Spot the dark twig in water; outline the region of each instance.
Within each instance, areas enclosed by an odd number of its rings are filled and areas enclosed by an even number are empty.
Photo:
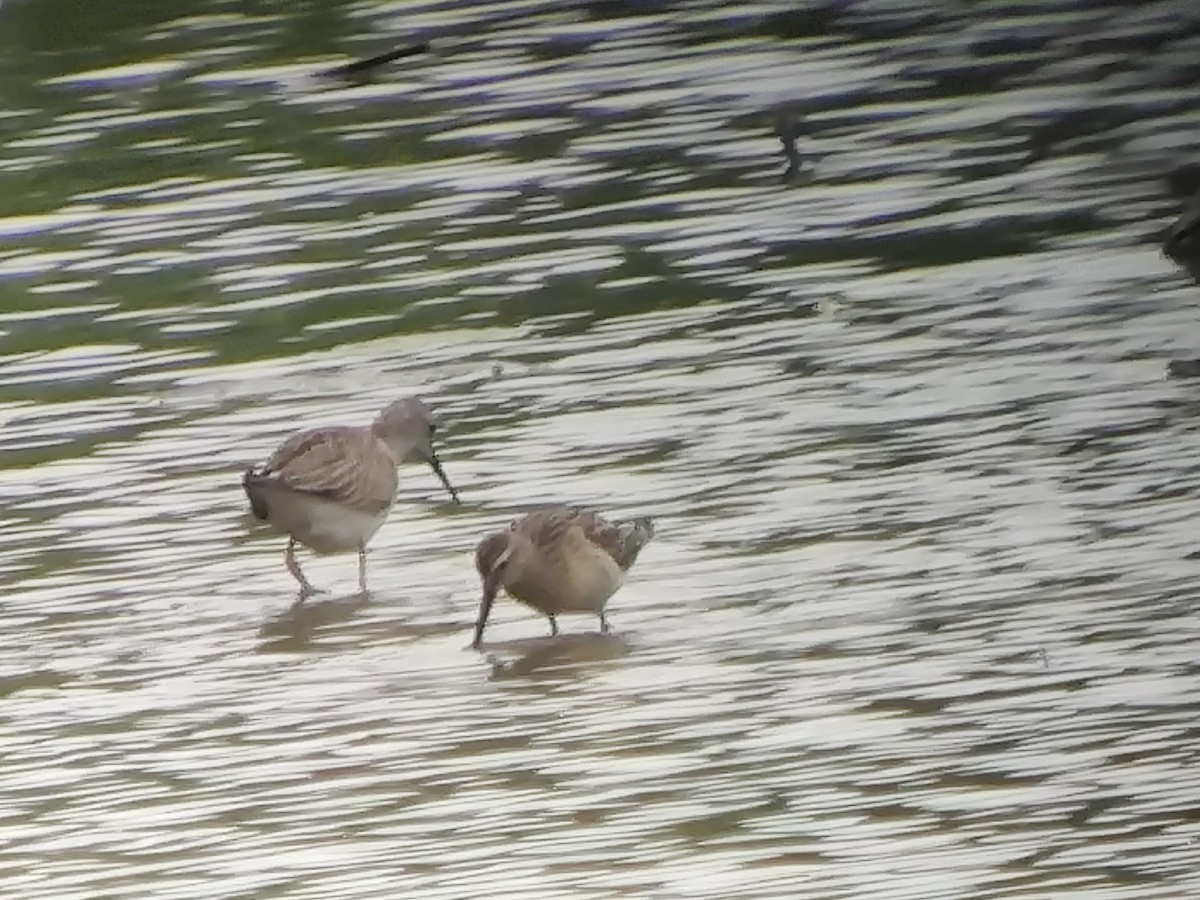
[[[417,55],[427,52],[429,48],[428,43],[422,42],[396,49],[375,56],[332,68],[322,72],[320,76],[356,83],[366,82],[373,75],[376,70],[387,63],[395,60]]]

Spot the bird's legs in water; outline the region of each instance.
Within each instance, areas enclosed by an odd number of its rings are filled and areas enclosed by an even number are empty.
[[[285,556],[285,561],[287,569],[300,584],[301,592],[300,599],[301,601],[315,590],[311,584],[303,574],[295,557],[295,539],[290,537]]]

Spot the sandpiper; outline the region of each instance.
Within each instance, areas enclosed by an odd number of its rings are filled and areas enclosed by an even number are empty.
[[[536,511],[512,522],[507,530],[489,535],[476,547],[475,562],[483,582],[483,593],[472,647],[478,648],[498,589],[502,585],[510,596],[549,617],[552,635],[558,635],[556,616],[562,613],[590,613],[599,615],[602,632],[608,631],[604,605],[623,583],[625,575],[655,531],[651,519],[643,518],[611,523],[587,509],[563,506]]]
[[[295,543],[300,543],[319,553],[358,551],[360,590],[366,591],[366,545],[386,519],[394,503],[398,483],[397,468],[402,462],[421,459],[429,464],[457,504],[458,496],[443,470],[431,444],[435,426],[431,412],[419,398],[411,397],[392,402],[367,426],[324,427],[298,433],[286,440],[262,466],[247,470],[242,481],[255,517],[290,535],[284,562],[301,587],[301,599],[314,590],[303,574],[295,558]]]

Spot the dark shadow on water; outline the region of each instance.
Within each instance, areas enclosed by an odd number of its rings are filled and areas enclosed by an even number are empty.
[[[75,680],[72,675],[47,668],[39,668],[8,675],[0,676],[0,700],[22,691],[29,690],[46,691],[61,687]]]
[[[310,595],[302,602],[297,601],[284,610],[271,616],[260,626],[258,652],[303,652],[317,649],[322,631],[350,620],[379,597],[370,592],[358,592],[353,594],[316,600]],[[372,621],[368,628],[371,640],[412,639],[469,632],[472,621],[458,617],[445,618],[434,621],[409,621],[405,619],[414,609],[405,599],[387,598],[383,605],[396,609],[395,616],[388,616],[391,621]]]
[[[351,595],[323,600],[299,599],[285,610],[268,618],[259,629],[259,637],[265,639],[259,646],[259,652],[298,652],[309,648],[314,634],[320,628],[337,623],[347,621],[368,605],[371,595],[367,592],[359,592]]]
[[[1177,378],[1196,378],[1200,377],[1200,359],[1176,359],[1168,361],[1167,371],[1170,376]]]
[[[591,632],[567,634],[494,642],[485,642],[479,650],[486,655],[492,669],[489,679],[496,680],[529,676],[547,670],[620,658],[631,652],[632,646],[627,639],[616,633]]]

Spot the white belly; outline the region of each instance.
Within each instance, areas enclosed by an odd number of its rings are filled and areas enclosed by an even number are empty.
[[[268,488],[265,494],[268,510],[268,520],[272,526],[295,537],[298,541],[319,553],[328,553],[354,550],[365,545],[386,520],[391,507],[377,514],[370,514],[348,508],[318,497],[278,489]]]

